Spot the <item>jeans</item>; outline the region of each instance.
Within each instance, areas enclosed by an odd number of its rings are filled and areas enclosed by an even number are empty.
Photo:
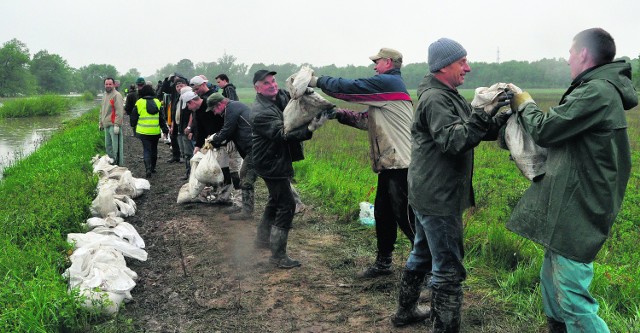
[[[466,271],[462,263],[464,255],[463,240],[463,229],[462,218],[457,216],[440,216],[424,215],[417,211],[414,211],[416,218],[416,235],[413,249],[410,254],[406,264],[406,269],[427,273],[432,269],[431,287],[435,290],[451,293],[456,293],[462,290],[461,284],[466,278]]]
[[[292,192],[289,178],[279,179],[270,179],[264,178],[269,194],[267,203],[265,209],[263,219],[282,229],[290,229],[292,225],[294,214],[296,204]]]
[[[597,314],[599,306],[597,302],[591,295],[588,290],[593,278],[593,263],[582,263],[566,258],[547,249],[545,253],[544,259],[540,274],[544,312],[547,316],[565,324],[568,332],[609,332],[608,326]]]
[[[143,147],[143,156],[145,161],[151,161],[154,165],[157,160],[158,143],[161,135],[140,135],[139,133],[139,137],[142,143]]]
[[[120,128],[119,134],[113,134],[113,126],[109,126],[104,128],[105,136],[105,148],[107,155],[111,158],[115,160],[115,164],[120,166],[124,166],[123,140],[122,128]]]
[[[413,213],[409,207],[408,202],[408,192],[407,173],[408,169],[390,169],[381,171],[378,176],[377,191],[374,206],[374,212],[378,254],[380,256],[391,256],[397,237],[398,226],[413,245],[415,234]]]

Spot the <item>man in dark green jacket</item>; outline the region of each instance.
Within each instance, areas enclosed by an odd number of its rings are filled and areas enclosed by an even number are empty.
[[[568,61],[573,82],[562,98],[559,106],[550,108],[548,112],[542,112],[526,92],[516,95],[512,104],[523,127],[538,145],[549,148],[544,178],[532,183],[515,208],[507,225],[508,229],[544,246],[546,250],[541,273],[541,283],[544,309],[547,316],[550,332],[609,332],[607,325],[597,314],[598,304],[588,291],[593,275],[593,261],[606,239],[622,203],[631,168],[631,161],[625,112],[638,104],[638,97],[631,80],[631,66],[623,61],[612,61],[616,51],[615,43],[610,34],[598,27],[580,32],[574,38]]]
[[[464,83],[465,74],[471,71],[466,58],[467,52],[458,42],[442,37],[428,47],[428,60],[430,73],[425,76],[418,89],[419,100],[411,130],[412,137],[411,160],[408,171],[409,203],[416,215],[416,233],[413,249],[407,261],[400,285],[398,310],[392,321],[394,325],[401,326],[421,321],[426,318],[426,312],[416,307],[421,285],[427,272],[432,271],[431,317],[434,321],[434,332],[459,332],[462,300],[462,282],[466,277],[466,271],[462,263],[464,254],[462,212],[474,204],[472,184],[473,164],[473,149],[483,140],[495,140],[500,126],[506,122],[509,116],[505,113],[496,114],[500,107],[508,104],[503,96],[496,107],[486,112],[481,109],[474,110],[456,88]]]

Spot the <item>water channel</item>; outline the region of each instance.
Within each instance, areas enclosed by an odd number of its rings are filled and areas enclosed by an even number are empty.
[[[54,131],[58,129],[60,125],[66,121],[77,117],[95,106],[100,102],[79,102],[68,111],[56,116],[16,118],[12,118],[0,119],[0,178],[2,178],[4,168],[18,160],[27,156],[37,149],[41,144],[49,138]],[[97,118],[96,120],[96,130],[97,128]]]

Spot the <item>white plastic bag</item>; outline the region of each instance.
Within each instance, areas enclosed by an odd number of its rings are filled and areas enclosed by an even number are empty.
[[[209,149],[204,155],[203,159],[199,162],[195,172],[195,178],[200,182],[204,184],[215,185],[222,184],[224,179],[221,168],[217,161],[217,153],[214,149]]]
[[[360,210],[359,219],[360,223],[364,225],[371,226],[375,225],[374,206],[374,205],[368,202],[362,202],[359,204]]]

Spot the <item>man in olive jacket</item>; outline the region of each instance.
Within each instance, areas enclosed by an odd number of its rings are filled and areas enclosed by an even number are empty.
[[[255,74],[253,79],[254,87],[257,93],[255,102],[252,109],[254,116],[253,124],[252,151],[254,170],[265,182],[269,192],[269,196],[261,222],[259,226],[256,242],[257,246],[264,246],[268,237],[272,256],[269,261],[280,268],[291,268],[300,266],[299,261],[289,258],[286,251],[289,230],[291,228],[296,204],[292,192],[290,180],[294,175],[292,162],[304,159],[301,141],[307,140],[312,137],[312,130],[306,126],[284,133],[283,111],[290,99],[286,92],[279,89],[274,76],[276,72],[265,70],[258,70]]]
[[[433,317],[434,332],[458,332],[460,328],[462,297],[462,283],[467,275],[462,262],[464,256],[462,215],[464,210],[475,205],[472,184],[474,149],[483,140],[496,140],[501,125],[509,118],[506,113],[498,113],[499,108],[507,104],[504,96],[496,107],[487,112],[481,109],[474,110],[464,97],[460,95],[456,87],[463,84],[466,73],[471,71],[466,58],[467,52],[458,42],[442,37],[430,45],[428,51],[429,72],[418,87],[419,100],[411,130],[412,137],[411,160],[408,171],[409,203],[416,215],[416,233],[413,249],[407,261],[400,285],[398,310],[392,321],[394,325],[401,326],[424,320],[425,312],[416,307],[422,282],[427,272],[432,271],[431,319]]]
[[[517,112],[520,123],[538,145],[549,148],[545,174],[542,179],[532,183],[516,206],[507,225],[508,229],[544,246],[546,250],[541,271],[541,286],[545,314],[547,315],[550,332],[609,332],[607,325],[597,314],[598,304],[588,291],[593,275],[593,261],[606,239],[622,203],[631,168],[630,150],[625,112],[638,104],[638,97],[631,80],[631,66],[623,61],[612,62],[616,51],[615,43],[610,34],[599,28],[583,30],[575,36],[568,61],[573,81],[558,105],[543,113],[526,92],[515,96],[512,106]]]

